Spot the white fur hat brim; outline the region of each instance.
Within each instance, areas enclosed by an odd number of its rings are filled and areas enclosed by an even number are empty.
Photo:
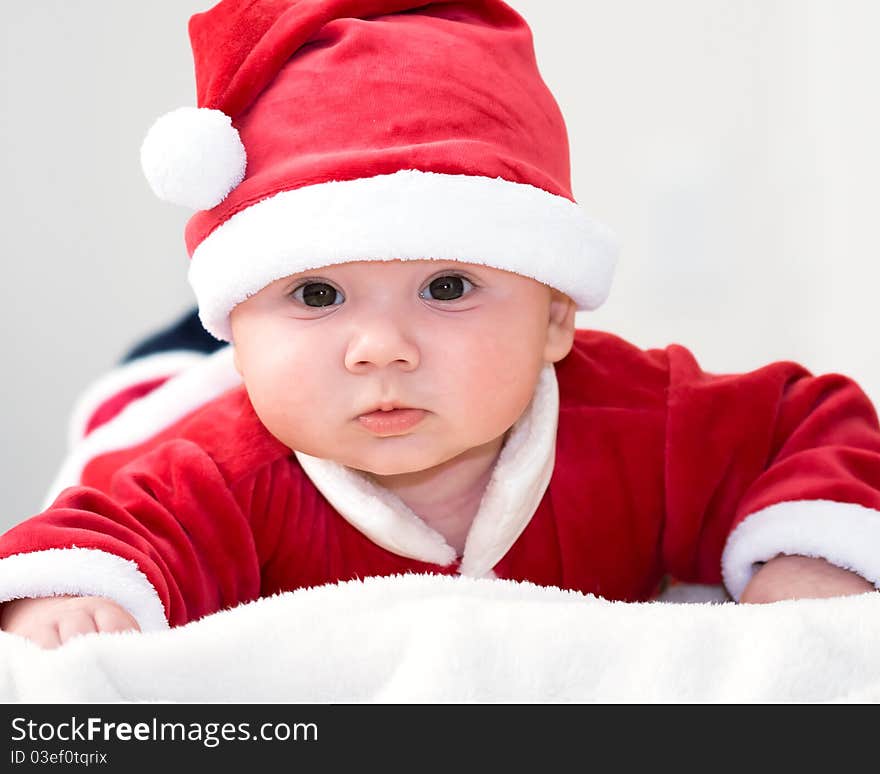
[[[189,279],[198,300],[201,322],[219,340],[232,341],[228,314],[237,305],[275,280],[311,269],[354,261],[440,259],[486,265],[528,276],[568,294],[582,310],[595,309],[605,301],[610,289],[618,252],[615,237],[606,227],[588,217],[577,203],[527,184],[514,183],[500,178],[403,170],[396,173],[352,180],[326,182],[281,192],[243,209],[221,224],[198,245],[192,256]]]

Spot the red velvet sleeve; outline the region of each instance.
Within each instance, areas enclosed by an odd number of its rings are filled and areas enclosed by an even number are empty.
[[[113,477],[109,495],[88,487],[72,487],[63,491],[48,510],[14,527],[0,538],[0,566],[12,559],[20,563],[32,558],[30,565],[20,564],[16,577],[27,579],[35,588],[16,588],[2,598],[72,593],[107,596],[131,610],[143,596],[141,588],[133,597],[129,591],[145,579],[156,594],[169,624],[175,626],[260,596],[260,565],[248,513],[244,513],[217,465],[195,442],[174,439],[121,468]],[[107,556],[129,561],[104,561]]]
[[[723,581],[734,598],[738,598],[758,564],[780,553],[816,556],[859,573],[876,584],[880,581],[880,429],[873,404],[853,380],[837,374],[814,376],[797,363],[779,362],[741,375],[714,375],[703,372],[687,349],[674,345],[667,349],[670,367],[665,458],[666,514],[661,550],[667,570],[677,579],[694,583],[718,583]]]

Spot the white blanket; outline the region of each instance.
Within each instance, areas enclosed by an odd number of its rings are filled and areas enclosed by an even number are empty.
[[[641,603],[629,604],[523,583],[460,577],[408,575],[359,581],[275,595],[160,633],[86,634],[55,650],[44,650],[20,637],[0,632],[0,700],[7,702],[553,702],[876,702],[880,700],[880,593],[824,600],[789,601],[766,605]]]

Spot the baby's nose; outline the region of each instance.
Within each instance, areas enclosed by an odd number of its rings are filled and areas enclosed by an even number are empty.
[[[405,371],[412,371],[418,367],[420,360],[418,347],[400,326],[389,317],[380,315],[370,321],[365,321],[359,325],[349,344],[345,357],[345,367],[355,374],[375,368],[383,368],[394,365]]]

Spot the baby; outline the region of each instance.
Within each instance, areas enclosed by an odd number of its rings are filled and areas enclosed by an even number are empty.
[[[81,633],[172,627],[269,594],[367,576],[414,572],[523,580],[629,601],[652,600],[667,575],[687,583],[720,583],[741,603],[871,592],[880,581],[880,433],[874,407],[854,382],[840,375],[813,376],[793,362],[780,362],[743,375],[707,375],[681,345],[643,351],[610,334],[575,329],[575,311],[599,307],[609,290],[616,255],[612,237],[572,201],[565,122],[537,70],[529,29],[521,17],[499,0],[429,4],[389,0],[224,2],[190,20],[200,108],[176,111],[156,122],[141,150],[146,174],[158,195],[199,209],[187,226],[191,278],[204,327],[223,342],[242,383],[95,462],[45,510],[0,537],[0,627],[52,648]]]

